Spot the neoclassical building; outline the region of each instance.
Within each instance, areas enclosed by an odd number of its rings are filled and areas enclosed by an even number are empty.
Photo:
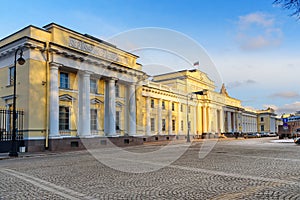
[[[186,137],[188,130],[192,136],[196,135],[229,133],[238,132],[257,132],[260,112],[242,107],[240,100],[233,98],[229,96],[224,85],[220,91],[215,91],[216,85],[206,74],[198,70],[186,70],[154,76],[150,81],[148,76],[142,69],[142,65],[137,62],[138,56],[120,49],[114,45],[87,34],[82,34],[59,25],[52,23],[41,28],[29,26],[7,37],[0,40],[0,107],[4,110],[11,110],[13,102],[13,84],[12,86],[15,51],[22,49],[26,64],[17,67],[17,94],[16,99],[17,109],[25,111],[22,128],[23,138],[28,151],[39,151],[48,148],[55,150],[64,149],[63,146],[79,147],[78,141],[84,139],[95,141],[101,140],[104,145],[104,139],[108,138],[122,143],[123,139],[126,144],[139,139],[143,141],[165,139],[171,136]],[[0,123],[2,134],[7,134],[12,130],[11,120],[6,119],[6,123]],[[201,90],[201,95],[192,94]]]

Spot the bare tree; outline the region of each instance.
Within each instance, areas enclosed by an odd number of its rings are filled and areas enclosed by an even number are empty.
[[[287,9],[292,11],[291,16],[295,16],[296,18],[300,20],[300,0],[274,0],[273,3],[274,5],[278,5],[283,8],[286,9]]]

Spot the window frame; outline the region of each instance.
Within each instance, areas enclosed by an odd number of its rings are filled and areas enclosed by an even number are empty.
[[[70,80],[69,73],[65,72],[60,72],[60,78],[59,87],[62,89],[70,89]],[[62,77],[62,75],[67,75],[64,77]],[[66,81],[67,83],[64,82]],[[63,79],[63,83],[62,81]]]
[[[96,109],[90,109],[90,130],[93,131],[97,131],[98,129],[98,110]],[[93,117],[94,115],[95,119],[93,119]],[[95,113],[92,112],[96,111],[95,112]]]
[[[14,82],[14,73],[15,67],[13,66],[11,67],[9,67],[8,72],[8,86],[12,86]]]
[[[115,86],[115,95],[116,97],[120,97],[120,86],[121,85],[117,84]]]
[[[59,131],[70,131],[71,129],[71,125],[70,121],[71,117],[70,116],[71,112],[70,111],[70,107],[66,106],[59,106]],[[62,114],[64,114],[66,118],[62,119],[61,117],[62,111],[61,113],[61,108],[63,108],[69,110],[65,113]],[[62,124],[61,120],[65,120]],[[60,128],[63,126],[64,126],[64,129]],[[66,127],[67,124],[67,129]]]
[[[120,131],[121,130],[120,123],[121,111],[116,111],[116,117],[115,121],[116,131]]]
[[[166,119],[162,119],[162,131],[166,131]]]
[[[155,107],[155,104],[154,99],[151,99],[150,102],[150,107],[153,108]]]
[[[97,80],[95,79],[90,79],[90,93],[95,94],[99,93],[98,92],[98,87]],[[94,89],[92,86],[93,84],[95,87]]]
[[[176,129],[176,120],[174,119],[172,119],[172,131],[175,131]]]
[[[155,118],[150,118],[150,129],[153,133],[155,130]]]

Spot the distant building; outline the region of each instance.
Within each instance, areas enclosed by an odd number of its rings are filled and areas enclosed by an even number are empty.
[[[24,111],[23,129],[18,132],[23,134],[27,151],[42,151],[46,147],[52,150],[66,149],[81,146],[80,140],[87,140],[99,144],[106,144],[105,140],[109,138],[125,144],[134,141],[147,141],[153,139],[170,139],[170,137],[185,138],[189,128],[191,136],[197,136],[210,135],[214,138],[223,133],[276,132],[275,114],[273,110],[257,111],[242,107],[240,100],[229,96],[223,84],[220,92],[216,92],[214,82],[205,73],[198,70],[186,70],[154,76],[152,81],[148,80],[148,75],[142,71],[142,65],[136,62],[138,56],[120,49],[111,44],[86,34],[82,34],[59,25],[52,23],[41,28],[29,26],[7,37],[0,40],[0,106],[5,110],[12,110],[13,94],[13,89],[12,85],[15,53],[18,48],[22,48],[26,63],[22,66],[17,66],[17,108]],[[2,117],[6,117],[6,122],[0,126],[1,135],[9,135],[12,129],[12,120],[4,113]],[[123,140],[121,136],[131,136],[131,140]],[[197,92],[202,95],[191,94]]]
[[[263,133],[276,133],[276,116],[274,109],[270,108],[265,109],[267,110],[261,110],[257,111],[258,127],[258,132]]]

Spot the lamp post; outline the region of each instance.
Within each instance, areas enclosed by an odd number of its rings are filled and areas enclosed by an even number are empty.
[[[187,94],[187,141],[189,144],[190,140],[190,129],[189,114],[189,100],[188,102],[189,98],[189,95],[193,95],[193,94],[200,95],[206,95],[207,90],[205,89],[201,91],[192,92]],[[191,97],[192,100],[192,96]]]
[[[9,152],[9,156],[12,157],[18,157],[17,147],[16,138],[16,122],[17,118],[16,107],[16,69],[17,61],[19,65],[23,65],[25,63],[25,59],[21,56],[23,56],[23,52],[22,48],[19,47],[15,52],[14,66],[13,89],[13,125],[12,140],[11,151]],[[20,57],[17,60],[17,55],[20,50],[20,54],[19,52]]]

